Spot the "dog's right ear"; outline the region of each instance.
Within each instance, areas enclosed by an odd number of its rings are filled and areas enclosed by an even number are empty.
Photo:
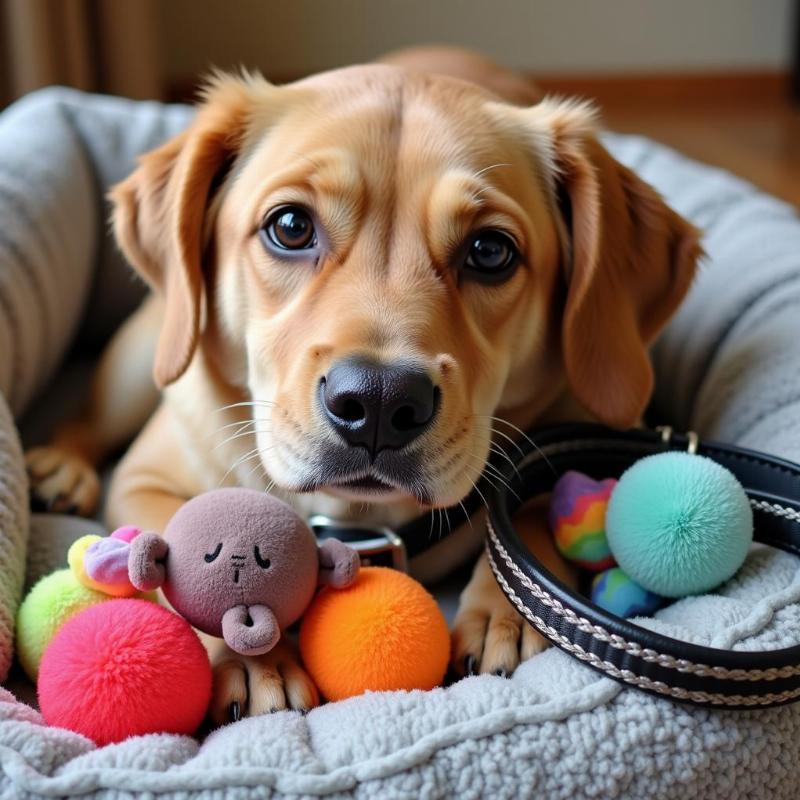
[[[188,130],[143,156],[137,170],[111,190],[110,197],[114,205],[113,221],[116,238],[125,256],[153,290],[164,298],[165,313],[154,362],[154,377],[159,388],[170,384],[184,373],[194,353],[200,332],[204,283],[202,270],[204,221],[213,190],[233,163],[246,135],[256,97],[276,90],[261,78],[219,75],[210,81],[204,93],[204,101]]]
[[[581,102],[547,99],[529,109],[501,108],[506,117],[522,123],[552,201],[554,217],[563,224],[562,262],[565,297],[562,324],[562,346],[566,375],[576,398],[593,417],[607,425],[622,429],[637,425],[652,394],[653,374],[648,348],[682,301],[691,285],[702,250],[699,231],[669,207],[659,194],[628,168],[617,162],[598,140],[593,107]]]

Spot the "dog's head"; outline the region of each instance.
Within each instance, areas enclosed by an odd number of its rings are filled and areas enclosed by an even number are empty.
[[[485,465],[495,427],[509,437],[501,418],[528,424],[569,395],[594,417],[619,428],[635,424],[649,399],[653,377],[646,349],[689,288],[699,250],[696,232],[633,173],[613,160],[594,137],[593,111],[585,105],[547,100],[528,109],[512,106],[468,83],[377,65],[337,70],[278,89],[255,77],[214,79],[189,130],[143,158],[139,170],[114,190],[116,234],[130,261],[165,301],[165,317],[155,360],[155,379],[162,387],[179,379],[199,349],[225,381],[252,397],[260,422],[257,442],[265,469],[278,485],[293,491],[320,490],[373,501],[411,495],[423,503],[446,507],[466,495]]]

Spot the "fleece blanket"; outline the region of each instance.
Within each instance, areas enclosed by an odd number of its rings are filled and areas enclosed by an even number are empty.
[[[481,675],[429,693],[377,693],[322,707],[304,716],[285,711],[221,728],[202,742],[180,737],[150,736],[99,749],[76,734],[43,726],[37,713],[7,693],[0,695],[0,797],[266,797],[270,796],[640,798],[796,798],[800,793],[800,705],[745,712],[696,709],[621,687],[553,649],[522,665],[510,679]],[[800,222],[792,209],[723,172],[699,165],[645,139],[609,135],[605,141],[615,154],[663,192],[670,203],[706,231],[704,243],[709,256],[689,298],[654,351],[657,385],[652,420],[800,459]],[[0,338],[5,335],[0,384],[18,415],[56,367],[71,332],[79,329],[83,307],[97,317],[92,291],[100,279],[125,296],[105,298],[119,316],[131,301],[128,282],[104,232],[102,199],[108,177],[131,167],[133,155],[187,122],[187,109],[88,96],[52,89],[12,110],[16,136],[7,137],[7,114],[0,118],[0,176],[9,163],[17,176],[42,175],[42,185],[21,180],[5,191],[5,235],[27,236],[26,262],[20,262],[21,247],[0,249]],[[800,563],[794,556],[756,547],[737,576],[713,595],[682,600],[645,623],[679,637],[721,647],[769,649],[800,642]],[[49,220],[48,194],[73,199],[60,212],[77,237],[88,236],[87,262],[62,259],[34,235]],[[0,580],[20,574],[26,519],[10,523],[0,515]],[[75,271],[59,278],[63,303],[47,307],[45,294],[24,287],[30,269]],[[34,366],[20,349],[33,345],[18,341],[26,315],[46,308],[64,318],[27,327],[41,351],[57,348]],[[0,495],[0,510],[24,496],[24,474],[15,466],[1,469],[11,492]],[[11,420],[0,415],[0,451],[19,464]],[[23,389],[8,375],[7,352],[14,353],[13,375],[23,377]],[[40,554],[47,544],[38,528],[30,552]],[[8,620],[17,593],[0,596]],[[27,150],[25,125],[40,146]],[[73,153],[64,153],[63,138],[78,143]],[[86,214],[93,203],[95,220],[68,219]],[[8,632],[0,624],[0,642],[8,642]]]

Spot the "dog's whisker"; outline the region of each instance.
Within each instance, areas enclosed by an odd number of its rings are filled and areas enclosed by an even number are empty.
[[[488,513],[491,510],[485,496],[480,489],[475,481],[471,481],[473,488],[481,499]]]
[[[491,477],[484,474],[481,479],[485,481],[496,491],[498,490],[498,486]]]
[[[261,400],[253,400],[251,401],[243,401],[219,407],[214,410],[214,413],[220,413],[224,411],[239,408],[243,408],[247,407],[252,408],[280,408],[279,404],[273,401]]]
[[[258,456],[260,453],[260,448],[256,447],[236,460],[229,468],[224,475],[219,484],[223,485],[232,472],[253,458]]]
[[[245,477],[246,480],[250,478],[258,469],[261,469],[263,473],[263,477],[269,477],[263,464],[260,458],[247,474]],[[272,449],[271,447],[269,448],[264,448],[267,450]]]
[[[484,468],[486,470],[491,470],[491,472],[497,479],[502,481],[506,486],[510,486],[509,485],[502,472],[494,465],[491,462],[487,461]]]
[[[466,507],[464,504],[463,500],[458,500],[459,504],[464,514],[465,518],[469,525],[471,529],[474,527],[470,516],[467,511]]]
[[[248,419],[231,422],[221,426],[214,433],[219,433],[228,429],[236,427],[240,428],[256,424],[264,420],[256,418],[248,418]]]
[[[483,175],[494,169],[502,167],[510,167],[513,165],[509,163],[496,163],[478,170],[474,175],[475,178],[481,177]]]
[[[488,430],[492,434],[500,436],[506,440],[514,447],[515,447],[520,454],[520,456],[524,456],[524,450],[520,447],[519,443],[507,434],[490,425],[484,428],[484,430]]]
[[[271,433],[271,429],[255,429],[251,430],[240,431],[229,436],[222,441],[216,444],[211,450],[214,451],[223,446],[238,439],[253,436],[264,433]]]
[[[476,461],[477,457],[473,456],[473,463],[477,466],[483,463],[484,467],[493,470],[489,474],[484,470],[481,477],[488,482],[495,490],[498,488],[498,483],[503,486],[521,502],[521,499],[499,470],[488,462],[484,462]]]
[[[556,470],[546,455],[530,436],[517,426],[503,418],[489,415],[488,418],[505,424],[520,435],[524,439],[537,451],[554,474],[556,474]],[[495,429],[495,432],[499,433],[500,432]]]
[[[497,491],[498,483],[502,485],[519,500],[519,496],[515,491],[500,470],[494,465],[483,459],[475,453],[467,452],[463,470],[458,473],[456,477],[462,474],[469,469],[475,469],[484,480]],[[477,489],[475,482],[471,481],[473,486]]]
[[[506,459],[511,466],[518,477],[521,477],[516,464],[508,454],[500,445],[495,442],[490,442],[490,451]]]

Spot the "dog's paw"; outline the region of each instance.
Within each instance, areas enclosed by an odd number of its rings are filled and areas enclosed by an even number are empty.
[[[291,645],[282,640],[269,652],[260,656],[241,656],[228,649],[224,642],[218,640],[209,647],[213,670],[213,687],[209,715],[215,724],[222,725],[247,716],[255,716],[287,709],[307,711],[319,704],[319,694],[315,685],[301,665],[297,653]]]
[[[451,636],[451,658],[453,671],[460,676],[479,673],[510,675],[520,663],[544,650],[548,645],[545,639],[528,624],[507,599],[493,577],[485,554],[482,554],[470,581],[462,593]]]
[[[81,457],[56,446],[42,446],[27,451],[25,457],[33,507],[55,512],[77,514],[88,517],[94,513],[100,496],[100,481],[95,469]]]

